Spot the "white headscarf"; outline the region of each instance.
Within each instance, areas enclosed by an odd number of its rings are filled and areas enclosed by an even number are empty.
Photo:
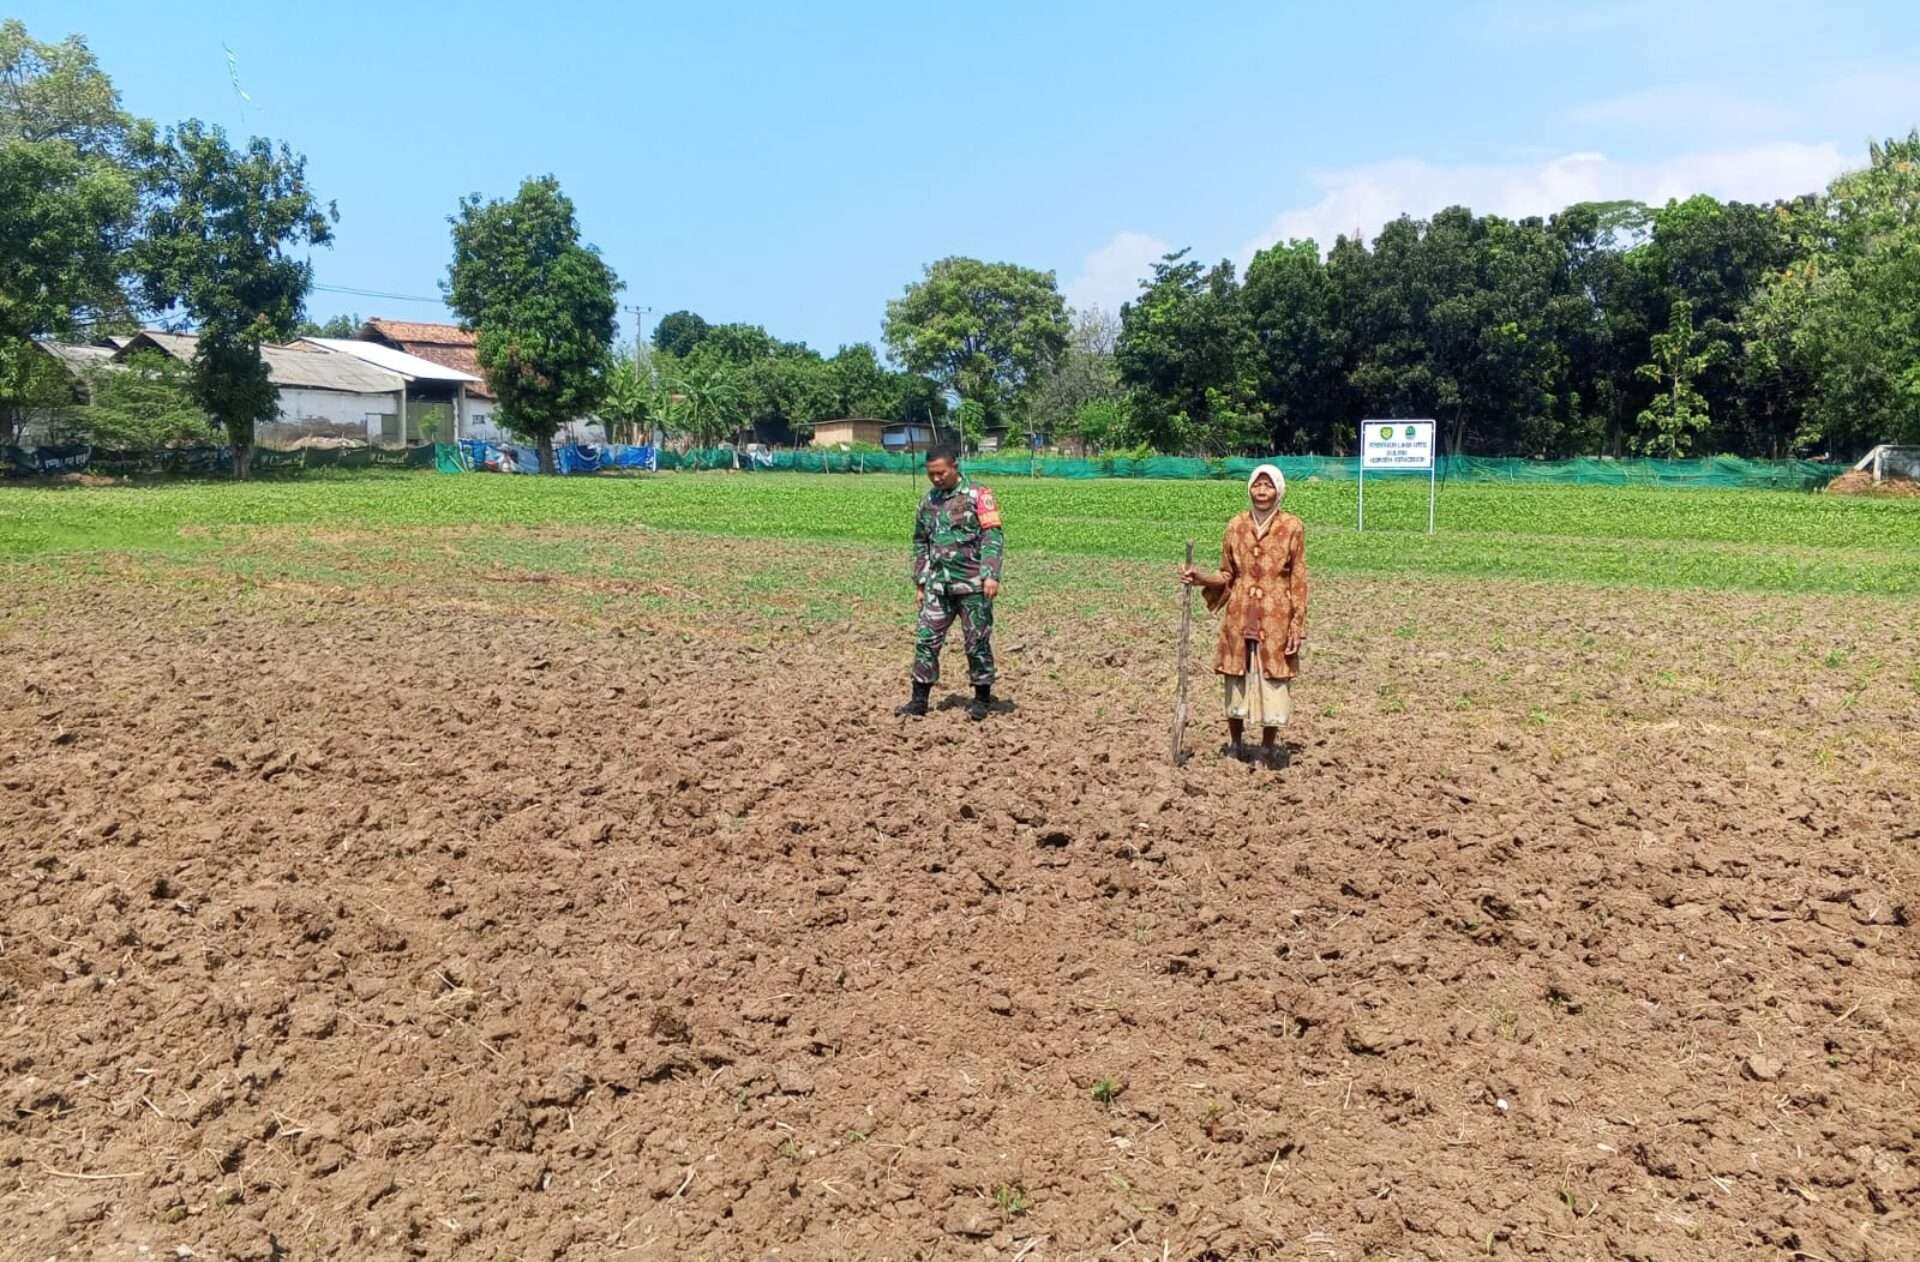
[[[1264,475],[1269,478],[1276,490],[1276,497],[1273,512],[1277,512],[1286,492],[1286,481],[1282,472],[1273,464],[1260,464],[1250,475],[1248,481],[1248,492],[1250,500],[1254,483]],[[1252,510],[1256,520],[1263,525],[1257,509]]]

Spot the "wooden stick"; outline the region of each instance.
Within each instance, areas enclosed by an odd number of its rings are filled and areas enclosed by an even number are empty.
[[[109,1173],[95,1174],[65,1171],[57,1169],[43,1162],[37,1162],[44,1171],[52,1176],[66,1179],[92,1181],[108,1181],[144,1177],[145,1171],[135,1172]]]
[[[1170,758],[1173,766],[1178,767],[1182,762],[1184,731],[1188,714],[1189,654],[1192,621],[1193,587],[1186,584],[1184,592],[1182,621],[1179,641],[1178,688],[1173,717],[1170,744]],[[1194,549],[1192,540],[1188,540],[1186,546],[1186,568],[1192,569]]]

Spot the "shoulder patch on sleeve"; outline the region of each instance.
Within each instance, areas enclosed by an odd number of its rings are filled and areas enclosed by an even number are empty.
[[[982,529],[1002,528],[1002,519],[993,492],[987,487],[978,487],[972,490],[979,524]]]

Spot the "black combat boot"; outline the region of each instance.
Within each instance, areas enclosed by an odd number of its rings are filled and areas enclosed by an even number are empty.
[[[910,701],[895,711],[897,716],[906,717],[924,717],[928,712],[928,704],[932,685],[915,681],[912,686],[912,696]]]
[[[974,697],[967,710],[968,719],[978,723],[988,717],[993,700],[991,685],[977,685],[974,690]]]

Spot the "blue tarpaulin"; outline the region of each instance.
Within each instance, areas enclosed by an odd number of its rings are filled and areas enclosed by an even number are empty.
[[[602,467],[602,448],[594,445],[573,444],[560,447],[556,452],[556,464],[558,472],[564,475],[596,472]]]
[[[604,464],[609,467],[628,469],[656,470],[658,465],[657,454],[652,445],[610,445],[602,448]]]

